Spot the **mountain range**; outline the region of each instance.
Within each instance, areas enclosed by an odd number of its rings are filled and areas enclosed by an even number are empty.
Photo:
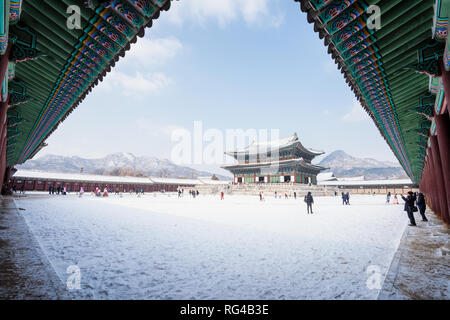
[[[148,176],[159,177],[182,178],[195,178],[201,176],[213,176],[212,172],[200,171],[184,166],[180,166],[167,159],[160,159],[155,157],[143,156],[136,156],[132,153],[120,152],[119,153],[109,154],[104,157],[95,159],[88,159],[75,156],[70,157],[55,155],[45,155],[35,160],[29,160],[23,164],[16,166],[17,169],[36,170],[54,172],[78,173],[82,170],[83,173],[106,175],[129,176]],[[216,177],[222,180],[228,180],[232,178],[216,174]]]
[[[341,150],[336,150],[328,155],[319,162],[319,165],[330,169],[323,172],[333,172],[336,177],[351,177],[364,175],[366,179],[370,180],[381,179],[385,179],[408,178],[402,167],[398,163],[387,161],[381,161],[370,158],[360,158],[354,157]]]
[[[70,157],[55,155],[45,155],[35,160],[29,160],[25,163],[15,167],[21,169],[47,171],[54,172],[79,173],[81,169],[84,173],[108,175],[129,176],[146,176],[180,178],[193,178],[201,176],[212,176],[212,173],[205,171],[200,171],[184,166],[177,165],[169,160],[146,156],[136,156],[132,153],[121,152],[94,159],[88,159],[75,156]],[[318,163],[321,166],[328,168],[325,172],[332,171],[336,177],[347,177],[360,176],[364,175],[368,179],[388,179],[403,178],[407,177],[401,166],[397,163],[385,161],[380,161],[369,158],[360,158],[354,157],[341,150],[337,150],[329,154]],[[220,180],[230,180],[230,177],[215,174]]]

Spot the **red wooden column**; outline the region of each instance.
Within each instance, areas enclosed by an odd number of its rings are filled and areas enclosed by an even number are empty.
[[[442,164],[437,137],[438,136],[431,136],[431,147],[433,158],[435,173],[435,182],[436,194],[438,197],[441,216],[445,223],[449,223],[449,216],[447,202],[447,196],[445,186],[444,178],[442,168]]]
[[[420,187],[419,185],[420,190],[425,196],[426,201],[428,206],[430,206],[430,199],[428,185],[429,176],[428,163],[428,155],[427,155],[424,160],[424,166],[422,174],[422,177],[420,183]]]
[[[447,213],[450,213],[450,121],[448,113],[449,113],[447,109],[446,113],[435,116],[435,120],[437,136],[437,140],[439,148],[443,177],[446,194],[447,209]]]
[[[431,149],[429,149],[429,154],[428,158],[429,168],[430,181],[429,186],[429,193],[431,200],[431,207],[434,212],[439,216],[440,216],[440,211],[439,202],[437,201],[435,184],[436,178],[435,168],[433,155],[431,151]]]

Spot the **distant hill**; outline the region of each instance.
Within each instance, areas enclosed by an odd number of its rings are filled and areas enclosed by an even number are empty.
[[[177,165],[169,160],[165,159],[159,159],[155,157],[145,157],[147,156],[138,157],[130,153],[120,152],[104,156],[106,157],[95,159],[87,159],[76,156],[69,157],[54,155],[46,155],[34,160],[29,160],[23,164],[15,167],[19,169],[36,170],[53,172],[76,173],[80,173],[80,168],[83,168],[83,173],[122,176],[147,176],[160,177],[183,178],[193,178],[201,176],[213,176],[212,172],[200,171],[187,167]],[[223,176],[215,174],[220,180],[230,180],[230,177]]]
[[[368,179],[384,179],[407,178],[407,176],[400,164],[387,161],[381,161],[370,158],[359,158],[351,156],[342,150],[338,150],[331,153],[320,161],[319,165],[330,169],[324,172],[332,171],[336,177],[341,177],[364,176]]]

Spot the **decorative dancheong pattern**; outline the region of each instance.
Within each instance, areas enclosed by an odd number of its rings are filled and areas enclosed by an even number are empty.
[[[23,162],[42,141],[40,140],[52,129],[54,125],[82,94],[98,76],[98,75],[109,63],[136,34],[168,0],[159,1],[141,0],[111,0],[106,7],[101,5],[95,8],[95,14],[89,19],[89,23],[83,30],[84,34],[79,40],[71,57],[65,67],[55,87],[31,133],[19,158],[19,163]]]

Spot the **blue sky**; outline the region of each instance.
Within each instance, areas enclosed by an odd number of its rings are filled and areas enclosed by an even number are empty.
[[[106,78],[60,126],[47,141],[49,146],[42,150],[38,156],[46,154],[77,155],[89,158],[99,157],[114,152],[131,152],[135,154],[170,158],[172,148],[171,133],[178,128],[192,130],[194,121],[202,121],[204,128],[229,129],[280,129],[280,136],[289,136],[295,131],[305,146],[323,150],[328,153],[340,148],[355,156],[397,161],[373,123],[356,101],[353,94],[327,52],[326,48],[295,1],[269,0],[186,0],[172,2],[172,8],[167,12],[163,12],[151,29],[147,29],[145,37],[139,40]],[[217,166],[194,166],[220,172]]]

